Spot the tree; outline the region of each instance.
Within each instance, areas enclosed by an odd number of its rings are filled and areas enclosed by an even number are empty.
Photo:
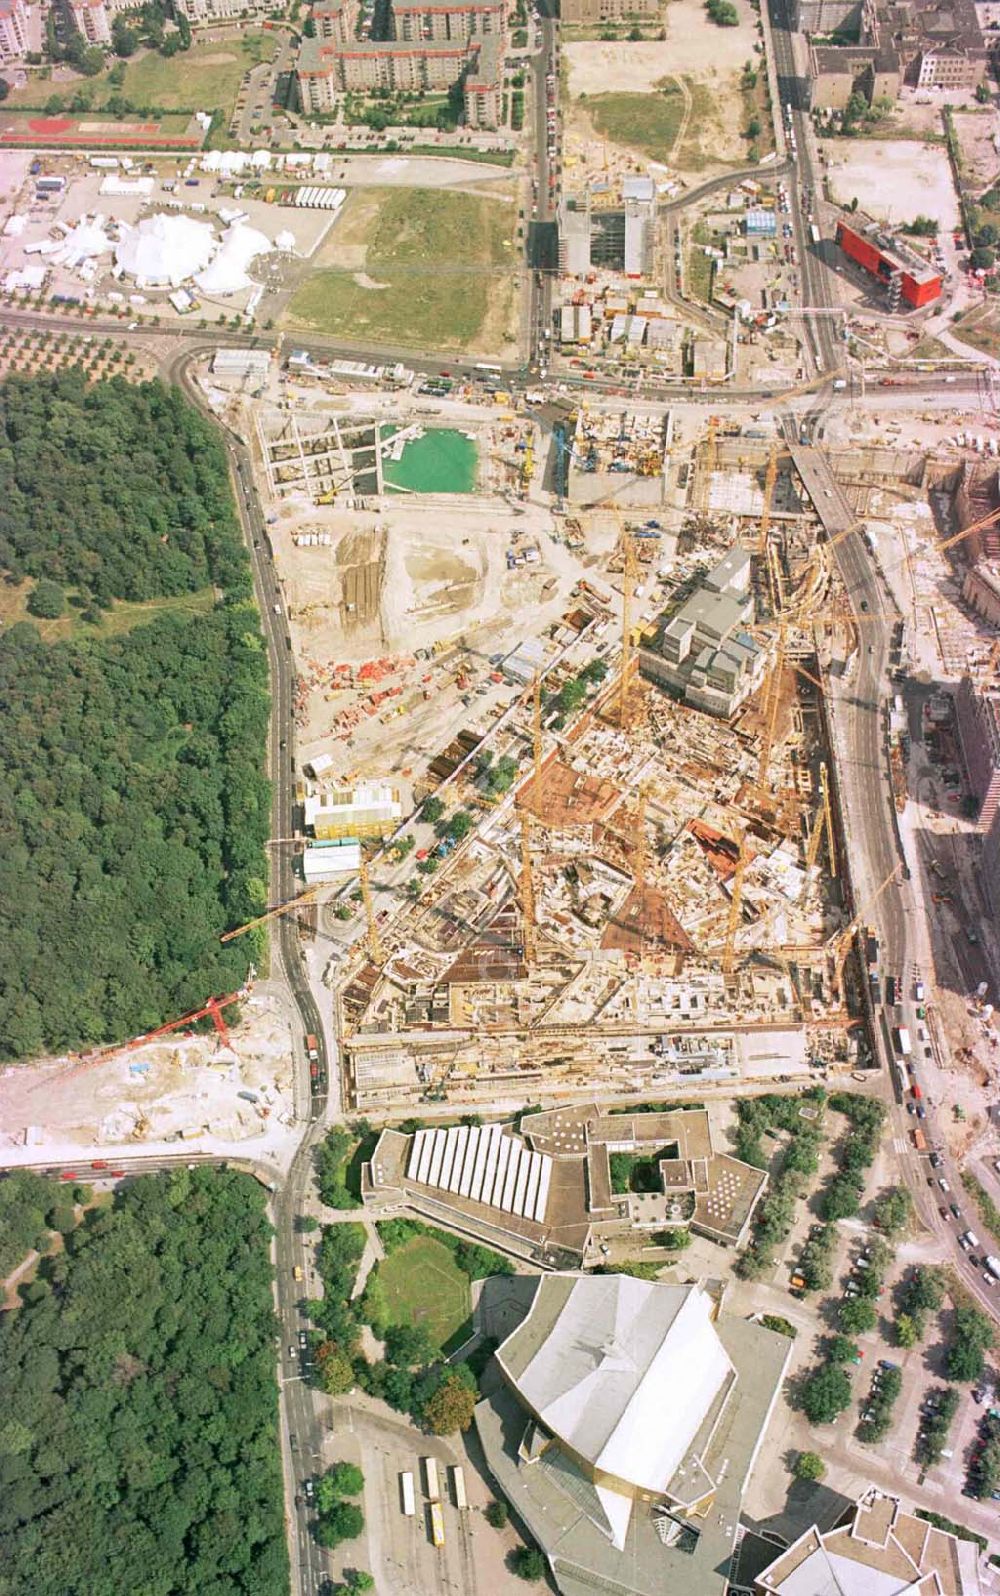
[[[830,1222],[856,1215],[859,1208],[859,1192],[856,1182],[841,1175],[834,1178],[820,1195],[820,1209],[824,1219]]]
[[[341,1352],[333,1342],[324,1342],[317,1350],[316,1361],[318,1380],[322,1389],[329,1395],[343,1395],[350,1391],[355,1383],[354,1369],[351,1359]]]
[[[448,1376],[425,1403],[421,1416],[423,1422],[432,1433],[443,1435],[466,1429],[471,1425],[477,1398],[477,1393],[456,1376]]]
[[[421,818],[427,822],[433,824],[439,820],[444,812],[444,805],[441,799],[431,795],[424,802],[422,807]]]
[[[749,119],[746,131],[746,135],[749,139],[754,140],[760,136],[761,130],[761,124],[758,117],[754,116]]]
[[[995,262],[995,251],[989,247],[974,247],[970,258],[973,269],[983,271],[991,270]]]
[[[889,1189],[878,1198],[875,1204],[875,1218],[885,1235],[894,1235],[904,1230],[912,1214],[912,1198],[905,1188],[896,1186]]]
[[[4,101],[8,96],[10,92],[10,84],[4,79],[0,78],[0,102]]]
[[[893,1327],[893,1334],[894,1344],[900,1348],[907,1349],[916,1346],[921,1338],[920,1331],[918,1324],[910,1314],[900,1313],[895,1320]]]
[[[959,1307],[954,1311],[953,1338],[946,1352],[945,1361],[945,1372],[949,1379],[958,1382],[978,1380],[982,1375],[984,1364],[984,1352],[994,1345],[994,1334],[991,1321],[976,1309]]]
[[[357,1465],[345,1460],[340,1460],[331,1466],[315,1484],[315,1499],[318,1512],[322,1515],[328,1514],[336,1503],[346,1497],[361,1495],[364,1487],[364,1476],[362,1471]]]
[[[65,613],[66,607],[65,596],[61,587],[55,582],[43,578],[39,580],[29,595],[26,606],[29,613],[36,617],[50,619],[59,618]]]
[[[860,1297],[848,1299],[840,1303],[838,1310],[838,1319],[842,1330],[850,1334],[862,1334],[873,1329],[877,1322],[877,1311],[870,1301]]]
[[[659,1244],[670,1251],[681,1251],[689,1246],[692,1238],[686,1226],[677,1226],[662,1232],[659,1238]]]
[[[139,35],[122,14],[114,18],[111,31],[112,39],[112,47],[118,57],[125,59],[132,57],[139,45]]]
[[[797,1480],[808,1482],[815,1482],[820,1480],[825,1476],[826,1470],[825,1466],[819,1455],[813,1452],[800,1452],[795,1459],[792,1472]]]
[[[840,1366],[829,1365],[819,1369],[804,1384],[802,1390],[802,1407],[811,1424],[824,1424],[833,1422],[840,1413],[851,1405],[851,1386],[847,1375]]]
[[[314,1233],[320,1228],[318,1219],[314,1215],[308,1214],[302,1214],[297,1217],[296,1224],[297,1230],[301,1233]]]
[[[456,842],[462,840],[473,828],[473,819],[470,813],[463,809],[458,809],[449,819],[444,829],[444,834]]]
[[[536,1546],[519,1546],[510,1554],[509,1567],[518,1577],[529,1582],[537,1582],[545,1576],[546,1562],[543,1552]]]
[[[506,1501],[502,1499],[494,1499],[487,1505],[484,1515],[487,1521],[494,1529],[501,1530],[506,1526],[509,1518],[509,1507]]]
[[[354,1593],[366,1592],[374,1589],[375,1582],[371,1572],[359,1569],[345,1570],[344,1586],[347,1591]]]
[[[326,1548],[333,1548],[348,1540],[356,1539],[362,1532],[364,1525],[364,1519],[360,1508],[350,1502],[338,1501],[330,1511],[317,1519],[314,1528],[314,1535],[318,1544]]]
[[[847,1363],[852,1362],[859,1357],[859,1349],[849,1336],[838,1334],[830,1338],[826,1348],[826,1356],[831,1363]]]
[[[384,1336],[387,1362],[408,1367],[429,1363],[440,1350],[425,1325],[395,1324],[388,1327]]]

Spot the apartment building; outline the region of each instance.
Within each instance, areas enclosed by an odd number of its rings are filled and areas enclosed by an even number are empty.
[[[22,0],[0,0],[0,63],[8,63],[19,59],[24,56],[28,48],[27,27],[27,10]]]
[[[458,0],[438,5],[428,4],[426,0],[393,0],[391,11],[394,37],[405,42],[453,42],[502,33],[506,22],[505,5],[494,0]]]
[[[610,22],[647,21],[658,18],[662,9],[661,0],[562,0],[560,11],[561,20],[568,23],[591,24]]]
[[[172,0],[172,8],[175,14],[184,16],[192,27],[202,26],[247,18],[267,17],[274,12],[273,0]]]
[[[359,12],[358,0],[317,0],[311,12],[317,39],[326,43],[347,44],[355,39]]]
[[[111,44],[111,20],[119,7],[107,4],[107,0],[70,0],[70,8],[75,26],[89,44],[104,47]]]
[[[506,0],[453,0],[437,7],[422,0],[394,0],[390,13],[391,38],[384,40],[356,39],[357,0],[320,0],[313,12],[316,37],[303,39],[297,65],[299,102],[304,113],[333,111],[339,95],[349,91],[387,90],[408,93],[447,88],[462,80],[466,122],[473,127],[496,127],[501,118]]]

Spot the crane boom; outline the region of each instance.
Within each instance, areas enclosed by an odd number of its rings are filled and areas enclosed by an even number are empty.
[[[776,445],[771,448],[766,468],[763,492],[763,501],[760,522],[758,547],[757,551],[760,556],[766,556],[773,495],[777,475],[778,449]]]
[[[633,647],[631,631],[631,607],[637,572],[637,563],[634,542],[630,532],[623,524],[621,531],[624,558],[622,590],[623,602],[623,621],[620,694],[619,709],[619,726],[625,728],[630,724],[631,718],[630,696]]]
[[[751,857],[745,833],[740,838],[738,855],[732,883],[725,941],[721,962],[723,976],[728,976],[732,973],[735,963],[735,937],[740,923],[742,907],[742,894],[745,872]]]
[[[120,1043],[113,1044],[82,1056],[72,1068],[61,1075],[59,1079],[68,1079],[93,1065],[104,1062],[135,1047],[142,1046],[210,1016],[223,1047],[232,1047],[229,1031],[223,1015],[225,1009],[238,1002],[244,1001],[252,989],[254,972],[252,968],[246,983],[237,991],[221,997],[210,997],[201,1007],[167,1023]]]
[[[244,924],[221,935],[220,942],[227,943],[264,924],[279,916],[311,903],[320,891],[319,886],[312,886],[294,898],[273,906]]]
[[[542,808],[542,706],[540,673],[536,672],[533,685],[532,747],[533,753],[533,806],[536,817],[541,818]]]
[[[374,909],[369,877],[367,861],[362,851],[360,863],[360,886],[367,924],[367,945],[372,962],[381,967],[385,962]]]
[[[535,963],[537,947],[536,942],[535,907],[530,851],[531,843],[531,814],[525,806],[520,809],[520,866],[519,887],[522,921],[522,932],[525,962],[530,969]]]

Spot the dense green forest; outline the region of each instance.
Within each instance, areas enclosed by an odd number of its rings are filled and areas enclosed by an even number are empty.
[[[53,375],[8,377],[0,389],[0,568],[12,574],[52,579],[102,606],[116,599],[141,600],[193,591],[210,583],[231,592],[245,572],[245,557],[231,499],[223,449],[215,430],[184,398],[180,391],[156,381],[137,386],[118,378],[88,386],[80,370]]]
[[[12,626],[0,639],[0,934],[6,954],[0,966],[0,1056],[14,1058],[129,1037],[240,985],[253,952],[249,938],[223,948],[219,933],[249,918],[265,902],[269,791],[263,772],[268,708],[266,662],[245,554],[236,527],[223,453],[196,413],[158,384],[128,390],[113,382],[90,390],[70,377],[9,380],[0,393],[8,439],[21,406],[30,419],[49,414],[64,448],[76,459],[85,446],[81,429],[96,404],[91,477],[79,466],[71,477],[88,517],[72,519],[55,553],[71,582],[110,581],[115,596],[126,596],[133,544],[143,573],[140,596],[183,583],[225,582],[225,598],[197,618],[165,613],[125,635],[46,645],[30,622]],[[0,518],[11,543],[52,569],[44,550],[56,536],[71,476],[51,464],[56,497],[37,484],[38,501],[25,511],[5,461],[7,497]],[[105,459],[107,410],[113,400],[130,444],[118,496]],[[28,428],[34,459],[49,460],[48,447]],[[158,440],[174,427],[182,440],[172,450]],[[51,528],[26,552],[42,521]],[[166,522],[154,515],[154,500],[166,506]],[[162,543],[150,529],[170,525]]]
[[[285,1596],[288,1580],[277,1428],[273,1315],[264,1192],[250,1177],[202,1168],[139,1179],[119,1190],[111,1207],[92,1210],[22,1292],[22,1307],[0,1317],[0,1387],[5,1395],[0,1422],[0,1594],[19,1596]]]

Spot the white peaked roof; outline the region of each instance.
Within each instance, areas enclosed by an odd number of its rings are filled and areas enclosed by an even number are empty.
[[[159,214],[142,220],[134,227],[121,225],[121,238],[115,249],[116,263],[139,282],[153,286],[177,286],[203,269],[209,262],[215,249],[214,233],[210,225],[182,215]]]
[[[500,1348],[497,1357],[522,1398],[555,1436],[598,1469],[649,1492],[664,1493],[734,1369],[712,1323],[713,1302],[700,1288],[651,1282],[622,1276],[543,1277],[528,1315]]]
[[[221,247],[214,259],[196,278],[197,285],[208,295],[228,295],[250,287],[252,282],[247,268],[258,255],[271,252],[272,245],[264,234],[252,227],[238,224],[226,229]]]

